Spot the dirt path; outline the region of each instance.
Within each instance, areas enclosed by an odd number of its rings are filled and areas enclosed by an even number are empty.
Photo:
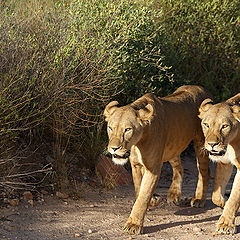
[[[60,240],[81,239],[89,239],[93,240],[108,239],[118,239],[122,240],[139,239],[166,239],[175,240],[179,239],[183,240],[188,239],[209,240],[240,239],[240,215],[236,219],[236,223],[238,227],[238,233],[232,236],[213,235],[217,221],[222,212],[221,208],[215,206],[210,199],[211,185],[209,189],[208,199],[205,207],[201,209],[191,208],[187,205],[188,200],[193,195],[195,187],[197,174],[194,160],[186,158],[184,162],[183,200],[180,206],[169,206],[166,202],[166,195],[168,187],[170,184],[171,168],[166,163],[156,192],[163,196],[163,202],[157,207],[149,209],[145,218],[144,233],[138,236],[129,236],[128,234],[122,233],[121,229],[129,215],[134,201],[134,189],[132,185],[130,186],[119,187],[111,191],[107,191],[103,189],[86,187],[84,199],[75,201],[70,199],[62,200],[53,196],[46,196],[43,203],[38,202],[32,207],[21,202],[17,207],[10,207],[1,209],[0,216],[0,239],[12,240],[16,239],[29,240],[46,240],[56,239]],[[231,186],[232,178],[228,188],[228,190]]]

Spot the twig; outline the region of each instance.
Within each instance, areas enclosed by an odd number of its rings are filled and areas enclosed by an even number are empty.
[[[13,175],[5,176],[5,178],[12,178],[16,177],[27,176],[38,173],[48,172],[52,171],[52,167],[51,167],[47,169],[38,170],[30,172],[25,173],[21,173]]]

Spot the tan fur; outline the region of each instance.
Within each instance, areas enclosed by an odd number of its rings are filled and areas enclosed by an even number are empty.
[[[227,234],[233,234],[236,230],[234,222],[235,222],[235,217],[240,204],[240,131],[240,94],[238,94],[224,102],[213,105],[212,101],[210,99],[204,100],[199,109],[200,113],[199,117],[202,119],[202,127],[205,138],[205,147],[209,152],[209,156],[213,161],[217,162],[215,173],[213,194],[212,195],[212,200],[215,204],[224,208],[223,212],[217,224],[217,232]],[[232,173],[233,165],[237,166],[237,173],[235,177],[230,197],[226,203],[224,197],[226,186]]]
[[[180,159],[180,154],[188,145],[193,139],[197,157],[197,164],[199,171],[199,178],[195,196],[191,201],[191,205],[197,207],[203,206],[205,201],[209,178],[209,160],[202,150],[204,139],[198,117],[198,109],[202,101],[209,96],[203,88],[196,86],[182,86],[171,95],[163,98],[158,98],[151,94],[147,94],[127,106],[119,107],[117,102],[115,101],[106,106],[104,114],[108,123],[108,131],[109,139],[108,150],[113,156],[113,161],[118,164],[122,164],[126,163],[129,151],[131,149],[130,159],[136,195],[136,201],[133,207],[130,215],[125,225],[124,230],[130,234],[139,233],[142,231],[144,216],[149,204],[155,205],[159,202],[156,197],[152,197],[159,178],[163,162],[169,161],[173,168],[173,178],[171,186],[168,192],[168,202],[173,202],[178,203],[180,198],[182,178],[183,171]]]

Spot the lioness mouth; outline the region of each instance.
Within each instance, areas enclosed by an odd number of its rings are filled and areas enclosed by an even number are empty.
[[[113,154],[113,157],[116,158],[121,159],[125,159],[129,157],[130,155],[130,151],[126,152],[123,156],[121,156],[117,154]]]
[[[210,155],[215,156],[223,156],[226,152],[227,151],[223,150],[219,152],[209,152]]]

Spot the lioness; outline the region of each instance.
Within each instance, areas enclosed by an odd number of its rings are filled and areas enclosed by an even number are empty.
[[[212,200],[215,204],[224,208],[223,212],[217,223],[217,232],[227,234],[233,234],[235,231],[235,227],[234,223],[236,214],[240,204],[240,104],[240,94],[238,94],[224,102],[220,103],[214,105],[211,99],[204,100],[200,107],[200,113],[199,117],[202,119],[201,123],[205,138],[205,147],[209,152],[209,156],[212,161],[217,162],[215,173],[214,186],[212,197]],[[233,169],[233,165],[237,166],[237,171],[232,188],[231,195],[225,205],[224,196],[225,190]]]
[[[207,92],[202,87],[194,86],[182,86],[176,90],[173,94],[162,98],[158,98],[152,94],[147,94],[130,104],[119,108],[117,101],[110,102],[105,108],[104,113],[107,123],[107,130],[109,138],[108,150],[112,155],[112,160],[117,164],[125,164],[129,157],[131,165],[136,196],[136,200],[129,217],[124,227],[125,231],[131,234],[142,232],[144,216],[149,204],[156,205],[154,197],[152,197],[159,178],[163,162],[169,161],[173,169],[173,174],[172,183],[167,196],[168,202],[178,202],[180,198],[183,171],[180,156],[181,153],[193,139],[197,157],[197,165],[199,172],[199,177],[195,196],[191,201],[192,206],[200,207],[204,205],[209,181],[209,158],[202,150],[204,141],[204,137],[201,129],[200,120],[198,117],[198,110],[201,102],[209,96]]]

